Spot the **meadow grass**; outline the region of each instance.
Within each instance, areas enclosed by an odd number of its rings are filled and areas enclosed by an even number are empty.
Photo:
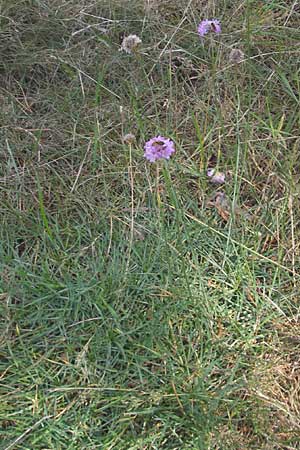
[[[286,1],[112,0],[2,0],[0,4],[1,150],[0,184],[1,230],[1,404],[0,409],[1,449],[205,450],[300,449],[299,324],[299,114],[300,73],[298,64],[300,11],[297,2]],[[170,138],[176,143],[176,153],[168,162],[148,163],[143,157],[143,143],[159,133]],[[222,25],[222,35],[209,34],[201,41],[196,31],[200,19],[218,17]],[[139,35],[143,43],[134,55],[118,51],[123,37],[132,33]],[[223,186],[211,185],[206,173],[209,166],[227,174]],[[243,50],[246,60],[234,65],[228,58],[233,47]],[[133,145],[122,142],[126,132],[137,136]]]

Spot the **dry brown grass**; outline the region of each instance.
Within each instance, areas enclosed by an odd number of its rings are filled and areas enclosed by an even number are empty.
[[[273,447],[276,448],[300,448],[300,336],[300,326],[299,322],[291,321],[287,321],[279,324],[275,324],[273,337],[269,344],[269,351],[261,355],[254,370],[249,395],[258,398],[263,408],[268,416],[269,429],[265,431],[274,441],[286,443],[284,447]],[[291,446],[287,442],[292,442]]]

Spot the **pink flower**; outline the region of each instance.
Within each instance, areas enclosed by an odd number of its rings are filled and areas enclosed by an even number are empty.
[[[210,31],[212,31],[218,34],[221,33],[221,28],[220,21],[215,19],[210,20],[204,19],[198,26],[198,34],[202,37],[208,33]]]
[[[146,142],[144,147],[145,153],[144,151],[144,156],[148,161],[153,162],[159,159],[169,159],[171,155],[175,152],[175,146],[173,141],[169,139],[162,136],[158,136],[152,138]]]
[[[207,175],[209,178],[211,183],[216,184],[223,184],[225,181],[225,174],[222,172],[216,172],[215,169],[212,168],[207,170]]]

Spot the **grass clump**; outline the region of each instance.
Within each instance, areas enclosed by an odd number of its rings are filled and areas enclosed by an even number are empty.
[[[1,165],[0,169],[1,221],[0,269],[1,273],[1,446],[5,449],[181,449],[297,449],[299,438],[298,296],[299,288],[299,162],[297,156],[299,140],[299,70],[297,66],[299,12],[296,5],[278,1],[262,7],[261,2],[215,2],[97,1],[13,1],[1,3]],[[177,150],[170,160],[151,164],[144,160],[142,147],[149,138],[160,134],[173,140]],[[222,35],[209,34],[201,41],[196,32],[200,19],[218,17],[222,25]],[[143,41],[132,54],[119,51],[123,37],[135,33]],[[209,167],[225,174],[225,184],[216,185],[206,176]],[[237,65],[228,59],[233,48],[242,50],[244,57]],[[124,135],[133,133],[136,139],[124,144]]]

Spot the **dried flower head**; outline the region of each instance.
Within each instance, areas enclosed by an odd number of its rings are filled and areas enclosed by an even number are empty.
[[[242,62],[244,60],[245,56],[242,50],[235,48],[233,49],[232,49],[229,55],[229,61],[234,64],[238,64]]]
[[[142,43],[142,41],[137,35],[133,34],[130,35],[125,37],[124,36],[121,46],[120,51],[124,51],[129,54],[137,50],[138,46]]]
[[[169,159],[171,155],[175,152],[175,146],[173,141],[169,139],[162,136],[152,137],[149,141],[147,141],[144,147],[145,153],[144,151],[144,156],[148,161],[153,162],[159,159]]]
[[[225,181],[225,174],[222,172],[216,172],[215,169],[212,168],[207,170],[207,175],[210,179],[210,182],[214,184],[223,184]]]
[[[221,26],[220,21],[215,19],[210,19],[212,20],[204,19],[198,26],[198,34],[202,37],[211,31],[218,34],[221,33]]]
[[[123,142],[126,144],[133,144],[136,140],[136,138],[134,134],[130,133],[123,135]]]

